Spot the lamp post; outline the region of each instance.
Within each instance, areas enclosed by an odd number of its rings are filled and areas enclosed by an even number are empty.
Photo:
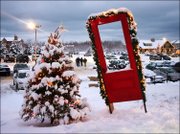
[[[35,52],[34,53],[36,54],[37,40],[37,30],[42,26],[37,24],[36,24],[32,22],[28,22],[30,23],[27,23],[28,28],[33,29],[31,30],[35,30]]]
[[[35,45],[37,45],[37,29],[41,27],[41,25],[35,25],[35,30],[34,28],[35,32]]]

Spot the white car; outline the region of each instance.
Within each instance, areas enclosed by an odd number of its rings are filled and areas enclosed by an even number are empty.
[[[161,83],[165,82],[166,79],[161,75],[157,75],[156,73],[152,71],[147,69],[143,69],[144,76],[145,76],[147,84],[148,83]]]
[[[152,71],[148,69],[143,69],[143,71],[145,78],[151,78],[156,76],[156,74]]]
[[[151,82],[154,83],[161,83],[165,82],[166,79],[162,76],[160,75],[156,75],[156,76],[151,78]]]
[[[27,86],[28,81],[27,80],[29,75],[29,71],[27,70],[18,70],[18,72],[14,73],[13,80],[13,84],[15,87],[17,92],[17,90],[22,90],[26,87],[24,86]]]

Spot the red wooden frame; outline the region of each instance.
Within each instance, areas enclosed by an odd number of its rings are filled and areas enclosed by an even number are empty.
[[[98,58],[102,72],[102,75],[109,102],[112,104],[114,102],[118,102],[134,100],[138,100],[143,99],[142,93],[141,91],[139,79],[138,75],[138,71],[136,66],[136,62],[134,54],[130,35],[129,30],[127,18],[127,14],[123,13],[122,14],[118,14],[106,17],[101,17],[103,18],[98,17],[95,19],[89,21],[91,26],[92,33],[94,34],[94,39],[95,45],[97,52]],[[99,31],[98,26],[99,25],[107,24],[113,22],[118,22],[122,23],[122,27],[125,38],[125,43],[126,45],[129,58],[130,66],[131,69],[128,70],[118,71],[110,73],[107,72],[107,68],[105,58],[103,51],[102,42],[101,40]]]

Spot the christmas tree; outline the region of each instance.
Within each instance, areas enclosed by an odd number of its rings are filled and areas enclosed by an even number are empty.
[[[27,121],[33,118],[40,119],[42,123],[46,120],[50,121],[52,125],[64,124],[68,124],[74,121],[77,121],[85,118],[87,114],[90,110],[86,98],[81,99],[79,92],[80,80],[75,74],[74,69],[72,65],[72,61],[65,55],[63,49],[65,48],[59,38],[65,29],[60,25],[55,31],[55,32],[51,34],[46,45],[42,49],[41,56],[38,58],[31,74],[28,81],[28,84],[24,98],[24,103],[22,106],[21,116],[23,120]]]

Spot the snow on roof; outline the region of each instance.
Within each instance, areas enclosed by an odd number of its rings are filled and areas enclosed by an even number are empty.
[[[180,42],[180,40],[174,40],[170,42],[173,44],[179,44]]]
[[[30,70],[21,69],[23,70],[18,70],[18,73],[28,73],[29,71]]]
[[[140,40],[139,43],[139,47],[143,48],[144,49],[153,49],[158,47],[159,46],[160,47],[164,45],[164,43],[168,40],[156,40],[153,42],[150,40]]]
[[[1,37],[1,42],[4,38],[8,41],[14,41],[14,37]],[[17,41],[21,41],[23,39],[19,38],[18,39]]]
[[[106,11],[97,13],[93,13],[88,16],[88,20],[89,19],[92,17],[93,18],[99,16],[108,16],[109,13],[114,13],[115,14],[122,13],[126,13],[130,16],[133,17],[132,12],[128,9],[124,7],[116,9],[112,8],[114,9],[110,9]]]
[[[1,37],[1,42],[4,38],[5,39],[8,41],[13,41],[14,39],[14,37]]]

